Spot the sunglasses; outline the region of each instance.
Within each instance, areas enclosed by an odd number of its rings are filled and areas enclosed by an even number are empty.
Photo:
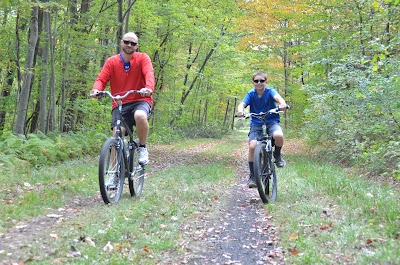
[[[263,83],[267,80],[260,79],[262,80],[253,80],[254,83]]]
[[[132,42],[127,40],[123,40],[124,44],[128,45],[129,43],[131,46],[135,46],[138,44],[136,42]]]

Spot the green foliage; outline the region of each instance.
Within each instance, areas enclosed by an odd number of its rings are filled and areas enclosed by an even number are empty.
[[[231,132],[229,128],[224,127],[219,124],[215,123],[216,124],[198,125],[194,124],[181,127],[158,127],[153,128],[149,140],[153,143],[166,143],[170,144],[178,142],[184,139],[188,139],[207,138],[219,139],[227,135]]]
[[[178,131],[171,127],[167,126],[158,126],[154,128],[151,128],[152,133],[151,131],[150,139],[149,139],[151,142],[164,143],[168,144],[177,142],[183,138],[179,131]]]
[[[332,69],[326,81],[304,86],[304,88],[310,95],[313,103],[307,111],[307,123],[305,134],[312,144],[320,147],[328,156],[366,169],[372,172],[396,174],[399,170],[399,157],[398,148],[400,141],[398,132],[400,129],[399,125],[400,95],[397,85],[399,72],[392,70],[398,69],[398,62],[391,60],[385,60],[384,63],[391,71],[384,74],[374,71],[373,66],[369,68],[357,64],[357,60],[347,59],[332,65]],[[385,72],[384,66],[381,71]]]
[[[17,166],[20,167],[39,167],[45,165],[49,165],[58,162],[85,157],[88,155],[97,155],[100,151],[102,145],[105,139],[110,136],[94,131],[88,131],[84,133],[75,134],[71,133],[62,134],[53,132],[48,135],[40,134],[29,134],[26,138],[20,135],[15,135],[8,131],[5,131],[0,137],[0,150],[3,150],[0,154],[0,162],[3,167],[10,169]]]
[[[329,7],[321,5],[328,14],[339,14],[335,16],[329,16],[319,26],[328,30],[317,31],[309,36],[307,44],[299,51],[307,57],[307,63],[302,65],[302,75],[306,84],[302,87],[303,92],[309,96],[309,103],[305,112],[305,126],[302,132],[309,142],[328,157],[351,165],[361,167],[373,174],[385,174],[395,176],[399,174],[400,166],[400,156],[397,150],[400,143],[399,129],[400,98],[399,87],[400,65],[396,45],[398,41],[398,35],[386,31],[386,25],[398,29],[400,20],[396,16],[392,16],[393,12],[398,12],[398,6],[379,4],[373,1],[367,1],[356,5],[350,2],[343,6],[340,2],[332,1],[336,3]],[[344,26],[331,27],[338,24],[339,20],[347,21]],[[374,6],[375,11],[370,10],[369,5]],[[350,25],[359,25],[357,29]],[[381,39],[380,33],[385,34]]]
[[[184,127],[179,128],[180,133],[182,134],[184,138],[194,139],[195,138],[210,138],[219,139],[226,136],[230,131],[230,129],[225,127],[225,128],[219,124],[215,123],[216,124],[209,124],[202,126],[195,126],[197,125]]]

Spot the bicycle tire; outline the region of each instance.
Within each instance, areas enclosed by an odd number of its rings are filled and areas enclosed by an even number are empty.
[[[256,147],[254,157],[254,175],[260,197],[263,203],[273,202],[276,200],[277,192],[277,182],[276,173],[274,169],[270,164],[270,158],[268,153],[266,150],[266,143],[259,143]]]
[[[269,201],[271,202],[275,202],[277,197],[277,174],[275,168],[274,162],[271,159],[270,162],[270,171],[269,178],[267,178],[266,187],[268,187],[268,192],[266,189],[266,193]]]
[[[112,138],[107,139],[102,148],[99,160],[99,184],[101,196],[103,200],[106,204],[113,203],[117,203],[121,196],[123,188],[125,177],[125,169],[123,155],[122,142],[117,139],[112,137]]]
[[[134,147],[130,150],[129,163],[129,169],[128,184],[131,196],[139,196],[142,192],[144,181],[145,171],[143,166],[138,163],[138,154],[137,150],[138,146],[136,141]]]

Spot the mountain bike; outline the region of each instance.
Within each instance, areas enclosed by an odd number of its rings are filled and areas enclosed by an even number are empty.
[[[274,202],[277,197],[277,191],[278,187],[277,180],[277,175],[275,165],[275,160],[272,149],[274,145],[272,135],[268,134],[267,129],[266,121],[266,117],[271,114],[278,114],[283,112],[277,107],[266,112],[256,113],[249,113],[244,115],[244,118],[248,118],[253,117],[258,119],[262,121],[262,137],[257,140],[257,144],[255,149],[253,165],[254,171],[254,176],[257,186],[258,191],[261,199],[263,203]],[[287,106],[287,110],[291,107]]]
[[[109,97],[113,100],[117,101],[118,105],[118,118],[116,124],[116,135],[106,140],[102,147],[99,160],[99,167],[98,172],[100,192],[103,200],[106,204],[118,202],[122,194],[125,179],[127,177],[130,194],[132,196],[139,196],[142,191],[144,182],[145,170],[144,165],[138,163],[138,156],[139,140],[135,138],[135,125],[132,131],[122,117],[122,100],[132,93],[141,93],[136,90],[131,90],[122,96],[118,95],[114,96],[108,91],[102,91],[94,95],[98,98],[105,96]],[[126,128],[126,135],[122,135],[121,127]]]

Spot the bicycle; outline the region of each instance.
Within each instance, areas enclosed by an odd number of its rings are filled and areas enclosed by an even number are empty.
[[[138,154],[139,143],[138,139],[134,139],[134,131],[129,128],[122,116],[122,100],[132,93],[136,93],[140,94],[140,92],[136,90],[131,90],[122,96],[118,95],[114,96],[108,91],[101,91],[95,95],[88,95],[100,98],[105,95],[118,102],[118,118],[116,124],[116,136],[106,140],[102,147],[99,160],[99,167],[98,172],[100,192],[103,200],[106,204],[118,202],[122,194],[125,179],[127,177],[130,194],[132,196],[139,196],[142,192],[144,182],[145,170],[144,165],[138,163]],[[125,136],[122,136],[121,126],[123,126],[126,130]],[[125,140],[127,135],[129,137],[129,141]]]
[[[252,113],[244,114],[244,118],[248,118],[253,117],[258,119],[262,121],[262,137],[257,140],[257,144],[255,149],[253,165],[254,171],[254,176],[256,181],[257,187],[261,200],[265,203],[272,202],[276,201],[277,195],[278,184],[277,183],[277,175],[275,165],[275,159],[273,155],[272,149],[273,145],[273,140],[272,135],[268,134],[267,129],[266,120],[266,116],[272,114],[278,114],[284,112],[279,110],[279,107],[270,110],[266,112],[256,113]],[[288,105],[286,108],[287,109],[291,108]]]

